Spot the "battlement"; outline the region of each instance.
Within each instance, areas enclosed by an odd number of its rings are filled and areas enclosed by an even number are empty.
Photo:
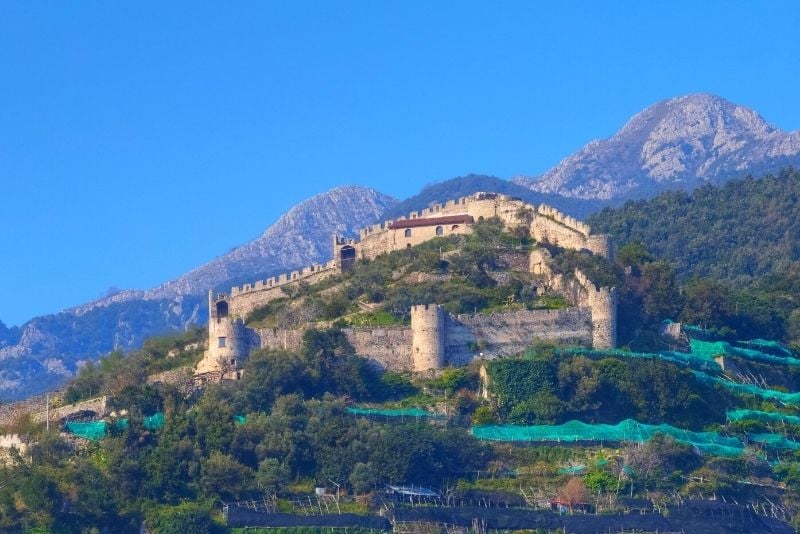
[[[390,229],[395,222],[402,220],[424,218],[445,213],[467,213],[466,208],[469,204],[478,202],[493,201],[514,201],[521,202],[520,198],[500,194],[484,192],[478,192],[468,196],[449,200],[443,203],[438,203],[418,211],[411,211],[407,216],[403,215],[399,216],[395,219],[389,219],[365,228],[360,229],[359,234],[362,239],[373,234]]]
[[[591,227],[571,216],[565,214],[550,206],[542,203],[537,209],[538,214],[549,218],[586,237],[590,237],[591,231]]]
[[[231,287],[230,297],[236,297],[248,293],[261,291],[274,288],[301,281],[326,271],[336,269],[336,261],[330,260],[325,265],[317,264],[287,273],[280,274],[279,276],[257,281],[239,286]]]

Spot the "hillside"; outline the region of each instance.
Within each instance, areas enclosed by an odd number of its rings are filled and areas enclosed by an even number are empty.
[[[653,105],[634,116],[611,138],[591,142],[541,176],[533,178],[517,177],[516,182],[541,193],[559,194],[571,198],[613,200],[650,197],[662,191],[675,189],[690,190],[705,183],[718,184],[732,178],[778,171],[781,167],[800,164],[800,131],[784,132],[770,124],[755,111],[710,94],[697,93],[666,100]]]
[[[587,220],[598,231],[610,233],[618,246],[638,240],[649,253],[670,263],[684,287],[687,302],[696,296],[698,306],[703,303],[706,320],[719,326],[739,321],[745,314],[754,334],[800,341],[800,206],[800,172],[787,170],[777,175],[758,179],[750,178],[731,181],[721,186],[705,186],[691,193],[679,192],[664,193],[653,199],[626,203],[622,208],[604,210]]]
[[[395,200],[371,189],[359,187],[339,187],[298,204],[281,217],[259,237],[177,278],[149,290],[126,290],[55,314],[34,318],[17,328],[9,329],[0,324],[0,399],[16,399],[38,393],[61,383],[75,372],[81,362],[95,360],[101,355],[115,349],[128,350],[139,347],[147,337],[171,331],[180,331],[207,320],[207,291],[213,288],[228,290],[239,283],[288,271],[292,269],[329,259],[331,235],[335,232],[350,235],[381,218],[385,210],[395,204]]]
[[[151,340],[128,358],[115,353],[86,368],[71,382],[62,399],[67,402],[110,394],[109,413],[54,423],[60,434],[21,416],[3,429],[27,437],[33,462],[15,461],[0,467],[0,526],[10,531],[58,526],[69,532],[90,528],[139,533],[143,521],[158,532],[238,532],[231,527],[280,526],[295,534],[303,527],[366,527],[397,531],[412,522],[518,530],[538,528],[593,533],[640,530],[722,534],[746,532],[790,533],[789,520],[800,525],[799,394],[728,379],[706,349],[713,343],[692,339],[691,352],[634,353],[622,350],[600,351],[535,342],[515,355],[435,373],[381,373],[354,351],[341,326],[365,321],[389,329],[405,321],[410,303],[438,301],[454,312],[536,306],[560,307],[554,295],[530,293],[531,273],[503,260],[519,237],[503,232],[499,219],[477,222],[474,234],[439,238],[356,264],[351,271],[301,287],[251,314],[249,321],[271,327],[294,315],[313,323],[294,348],[255,351],[246,363],[242,379],[198,388],[147,376],[197,362],[202,330],[177,338]],[[771,354],[784,348],[770,344],[770,353],[728,345],[729,362],[757,363],[777,375],[799,366],[795,356]],[[595,263],[622,286],[622,271],[597,258],[548,247],[566,272],[577,262]]]

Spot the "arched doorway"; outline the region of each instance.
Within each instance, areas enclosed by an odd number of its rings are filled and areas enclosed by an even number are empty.
[[[356,259],[356,251],[354,247],[347,245],[341,248],[339,254],[339,260],[340,266],[342,271],[346,271],[352,269],[355,263]]]

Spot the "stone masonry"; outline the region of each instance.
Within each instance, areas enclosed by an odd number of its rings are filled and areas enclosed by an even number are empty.
[[[323,265],[316,265],[275,277],[232,288],[230,294],[209,294],[209,346],[195,371],[195,381],[241,378],[244,362],[255,348],[296,349],[301,344],[302,330],[265,329],[257,331],[244,326],[250,312],[276,299],[286,297],[284,289],[304,282],[312,284],[352,267],[358,259],[368,259],[423,243],[435,237],[470,233],[475,222],[498,216],[508,230],[526,226],[535,240],[571,249],[588,251],[610,259],[613,254],[609,236],[592,234],[589,226],[546,205],[534,206],[513,197],[492,193],[476,193],[360,230],[358,239],[333,236],[333,259]],[[572,278],[553,274],[547,266],[548,254],[541,248],[530,255],[529,271],[545,277],[552,288],[562,292],[574,307],[566,310],[536,310],[496,314],[452,317],[437,305],[416,306],[411,309],[411,327],[370,329],[354,328],[344,330],[357,353],[371,359],[385,369],[423,371],[449,365],[462,365],[476,358],[518,353],[537,338],[569,343],[590,343],[596,348],[612,348],[616,342],[616,294],[614,288],[597,288],[579,271]]]

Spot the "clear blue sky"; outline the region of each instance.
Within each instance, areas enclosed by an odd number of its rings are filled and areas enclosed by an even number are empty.
[[[0,180],[3,202],[0,212],[0,319],[10,325],[95,298],[111,286],[147,288],[182,273],[254,237],[298,201],[341,184],[364,184],[401,198],[415,193],[425,184],[472,172],[508,176],[540,174],[591,139],[610,136],[630,115],[661,99],[704,90],[752,107],[783,129],[800,129],[800,10],[795,2],[537,2],[198,2],[20,2],[0,2]]]

